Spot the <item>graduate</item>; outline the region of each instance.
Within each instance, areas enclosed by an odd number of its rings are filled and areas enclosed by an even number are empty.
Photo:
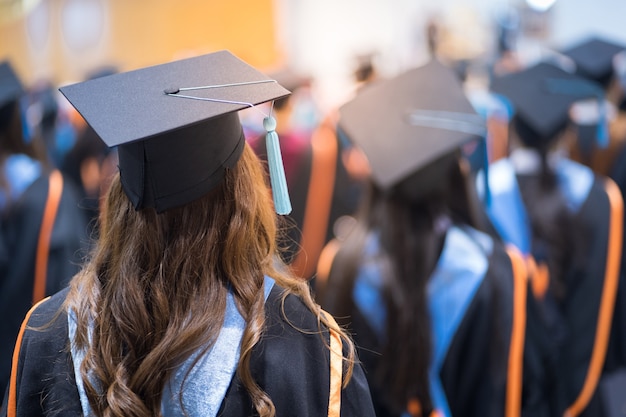
[[[604,377],[620,364],[607,360],[607,350],[613,339],[611,326],[620,326],[614,319],[614,309],[618,292],[622,246],[623,198],[614,182],[567,158],[564,140],[569,125],[568,116],[572,104],[582,99],[604,101],[601,86],[546,62],[540,62],[520,72],[494,78],[491,90],[507,99],[512,106],[514,115],[511,122],[511,155],[489,167],[489,179],[492,203],[487,210],[491,220],[505,241],[514,244],[536,262],[536,271],[531,282],[534,296],[541,306],[543,318],[559,351],[557,383],[562,403],[556,416],[607,416],[610,401],[602,391]]]
[[[485,120],[476,113],[464,93],[459,79],[451,69],[434,60],[422,67],[410,70],[392,79],[365,87],[355,99],[340,108],[339,126],[366,155],[371,167],[370,189],[354,228],[343,240],[332,241],[325,248],[319,261],[316,294],[322,306],[352,331],[365,368],[378,416],[498,416],[549,415],[544,396],[551,396],[550,387],[540,374],[548,372],[549,355],[543,353],[526,327],[534,310],[527,308],[527,270],[518,250],[506,248],[500,241],[479,230],[479,205],[470,182],[469,165],[462,152],[465,145],[484,140]],[[528,355],[534,362],[524,360]]]
[[[3,318],[0,322],[0,391],[3,395],[9,379],[11,364],[11,356],[22,319],[33,303],[65,287],[73,275],[78,271],[83,253],[85,221],[78,205],[78,192],[71,182],[46,162],[40,138],[31,136],[25,126],[20,101],[24,93],[24,86],[9,61],[0,63],[0,313]]]
[[[107,145],[118,147],[119,173],[113,180],[102,211],[99,239],[87,264],[66,289],[34,307],[26,317],[14,353],[10,387],[2,415],[15,416],[296,416],[374,416],[368,387],[349,338],[313,300],[307,283],[289,275],[276,248],[276,213],[289,213],[289,202],[276,146],[270,156],[272,190],[268,189],[262,165],[245,140],[237,111],[288,95],[288,90],[225,50],[214,53],[100,78],[60,89]],[[269,114],[264,121],[269,140],[275,140],[275,121]]]
[[[588,166],[598,173],[613,179],[624,197],[626,190],[626,45],[609,38],[593,36],[571,46],[562,52],[575,62],[576,74],[598,83],[602,88],[606,97],[605,107],[599,107],[597,100],[584,100],[573,105],[569,113],[574,126],[574,134],[576,139],[570,142],[570,158]],[[612,333],[606,359],[608,369],[619,367],[626,380],[626,331],[622,330],[626,328],[626,303],[618,301],[626,299],[626,264],[622,261],[620,276],[620,281],[613,319]],[[600,136],[596,135],[601,121],[607,130]],[[626,257],[626,247],[623,246],[622,260]],[[626,390],[626,382],[620,387]],[[623,409],[625,405],[619,405],[618,409]]]

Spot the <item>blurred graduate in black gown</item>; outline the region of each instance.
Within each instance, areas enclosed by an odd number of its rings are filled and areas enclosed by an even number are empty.
[[[462,148],[467,143],[484,140],[485,122],[472,108],[454,71],[434,60],[424,66],[408,71],[392,79],[367,86],[350,102],[340,108],[339,127],[368,157],[372,173],[368,196],[350,233],[341,240],[333,240],[325,248],[320,259],[316,289],[321,304],[352,332],[366,370],[378,416],[457,416],[548,416],[550,411],[545,397],[551,395],[546,366],[547,359],[537,338],[546,336],[526,327],[538,322],[531,317],[537,313],[527,298],[527,269],[518,251],[507,249],[500,240],[480,231],[479,206]]]
[[[514,244],[534,260],[538,272],[531,281],[534,296],[542,307],[542,319],[550,331],[552,342],[559,351],[557,380],[559,395],[553,398],[559,415],[603,416],[607,412],[600,388],[605,375],[619,365],[607,355],[608,346],[613,343],[614,308],[618,294],[622,244],[623,200],[618,187],[609,179],[594,173],[591,169],[567,158],[567,146],[564,139],[570,127],[569,112],[574,103],[584,99],[603,105],[605,97],[601,86],[547,62],[541,62],[521,71],[494,78],[490,89],[509,100],[514,111],[511,126],[511,153],[509,157],[495,163],[489,169],[493,203],[487,210],[494,225],[505,241]],[[594,137],[603,135],[602,125],[606,120],[599,118],[593,131]]]

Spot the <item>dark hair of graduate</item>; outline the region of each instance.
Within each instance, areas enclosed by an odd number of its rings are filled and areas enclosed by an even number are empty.
[[[356,225],[342,244],[334,260],[328,279],[328,287],[323,290],[323,306],[340,320],[349,316],[353,306],[352,290],[357,272],[364,259],[364,246],[371,233],[378,233],[383,277],[383,295],[386,305],[386,335],[382,353],[373,372],[373,389],[382,394],[387,407],[399,414],[405,412],[409,400],[417,398],[423,409],[431,409],[428,380],[428,369],[431,357],[431,330],[427,305],[426,286],[440,256],[448,224],[454,223],[476,226],[476,202],[471,195],[470,176],[457,153],[441,159],[391,190],[384,190],[372,184],[367,198],[363,201]]]
[[[538,152],[541,163],[539,176],[518,176],[520,190],[524,204],[528,212],[532,235],[532,254],[536,261],[547,265],[550,275],[551,293],[555,295],[558,301],[565,297],[566,288],[564,280],[565,268],[573,258],[574,250],[571,243],[575,241],[573,234],[578,229],[572,225],[574,221],[559,187],[557,175],[549,163],[549,152],[565,129],[565,125],[555,136],[553,140],[537,140],[540,136],[533,128],[515,116],[513,122],[514,131],[522,142],[532,141],[534,149]]]
[[[67,306],[76,312],[78,325],[76,341],[78,348],[87,348],[81,371],[90,405],[97,416],[159,416],[163,389],[174,369],[199,349],[207,351],[215,341],[223,321],[227,293],[229,286],[246,324],[243,335],[237,373],[251,397],[253,405],[260,416],[275,416],[272,400],[255,382],[250,369],[251,352],[262,336],[265,321],[264,302],[264,274],[269,275],[290,294],[297,294],[309,309],[316,313],[320,322],[338,331],[343,340],[348,364],[344,384],[350,379],[354,357],[352,344],[343,331],[326,320],[318,305],[314,303],[307,282],[290,276],[281,265],[276,250],[276,217],[261,164],[247,144],[236,167],[227,170],[221,185],[205,196],[184,206],[158,214],[151,208],[136,211],[122,189],[119,175],[113,180],[101,216],[101,234],[91,259],[71,283]],[[90,320],[93,324],[93,343],[88,343],[88,329]],[[95,377],[98,385],[93,385],[87,375]]]

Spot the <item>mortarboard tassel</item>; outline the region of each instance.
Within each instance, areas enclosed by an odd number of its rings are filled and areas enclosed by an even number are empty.
[[[263,119],[263,125],[266,131],[266,142],[268,163],[270,174],[270,179],[274,203],[276,212],[281,215],[286,215],[292,212],[292,208],[288,191],[279,141],[278,135],[275,131],[276,126],[276,122],[273,117],[269,116]]]
[[[597,138],[597,142],[600,148],[605,149],[609,144],[609,136],[607,115],[606,104],[604,99],[601,96],[598,102],[598,115]]]

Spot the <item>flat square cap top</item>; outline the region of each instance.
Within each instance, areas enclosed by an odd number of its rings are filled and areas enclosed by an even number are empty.
[[[12,67],[8,61],[4,61],[0,63],[0,108],[18,99],[23,94],[24,90],[23,85]]]
[[[567,48],[562,53],[572,59],[576,65],[578,74],[596,81],[601,82],[608,81],[607,79],[613,74],[613,57],[618,53],[626,49],[626,45],[621,45],[614,42],[596,37],[591,37],[577,44]]]
[[[541,62],[524,70],[494,78],[491,85],[491,90],[495,93],[503,96],[511,102],[516,117],[517,117],[537,134],[537,143],[551,140],[562,129],[567,125],[569,117],[569,110],[573,103],[581,99],[588,98],[598,99],[603,97],[602,88],[597,84],[589,80],[568,72],[552,64]]]
[[[221,51],[210,54],[103,77],[60,88],[60,90],[108,146],[112,147],[118,145],[146,139],[212,119],[216,117],[288,95],[289,91],[260,72],[227,51]],[[212,88],[184,90],[204,86]],[[184,98],[180,96],[193,96],[201,99]],[[224,100],[224,102],[201,100],[203,99]],[[178,92],[171,96],[165,92]],[[229,84],[241,84],[234,86],[223,86]]]
[[[481,138],[485,133],[485,121],[476,112],[464,93],[460,80],[452,70],[435,59],[424,66],[410,70],[392,79],[377,82],[367,86],[351,101],[341,107],[339,125],[351,141],[363,149],[370,163],[373,181],[379,186],[385,188],[391,187],[442,157],[455,151],[468,140]]]

